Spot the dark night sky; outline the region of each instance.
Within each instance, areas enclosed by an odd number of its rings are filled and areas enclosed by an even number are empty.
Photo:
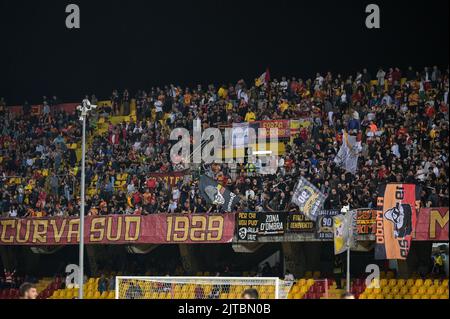
[[[79,101],[85,93],[95,93],[100,97],[109,97],[112,88],[148,89],[153,85],[175,84],[186,85],[233,82],[241,78],[251,81],[269,66],[274,76],[288,75],[306,78],[320,71],[352,73],[367,66],[374,75],[378,65],[406,67],[410,64],[420,67],[437,64],[446,68],[448,64],[449,44],[449,0],[408,1],[404,0],[328,0],[301,1],[289,0],[257,1],[253,0],[186,0],[178,1],[130,0],[126,1],[98,0],[0,0],[0,96],[5,96],[9,105],[22,103],[25,98],[32,102],[40,102],[42,95],[56,95],[66,101]],[[381,9],[381,30],[365,29],[365,6],[370,3],[377,3]],[[65,6],[70,3],[79,4],[81,11],[81,30],[65,29]]]

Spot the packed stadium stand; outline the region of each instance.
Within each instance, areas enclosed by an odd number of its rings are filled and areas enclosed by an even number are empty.
[[[298,126],[289,126],[289,136],[279,135],[283,150],[275,175],[259,175],[259,163],[203,165],[203,172],[240,197],[240,204],[229,213],[295,211],[290,202],[294,186],[300,176],[304,176],[328,196],[324,205],[325,210],[339,209],[343,206],[374,209],[377,205],[378,185],[387,183],[400,182],[421,185],[420,206],[426,209],[448,207],[448,101],[449,71],[435,67],[416,70],[410,67],[402,72],[397,68],[379,69],[373,77],[367,70],[348,77],[329,73],[305,80],[297,78],[263,79],[249,86],[243,79],[234,84],[215,86],[183,88],[173,85],[136,91],[133,98],[126,89],[121,95],[115,90],[109,100],[100,101],[93,95],[90,102],[100,107],[89,116],[87,146],[86,189],[86,215],[93,217],[110,216],[132,216],[212,214],[224,214],[219,205],[208,204],[200,194],[198,176],[194,173],[185,178],[183,173],[192,168],[187,163],[175,164],[169,161],[170,131],[177,127],[191,128],[194,119],[200,119],[203,127],[230,127],[235,123],[265,121],[283,124],[296,119]],[[64,103],[44,97],[41,104],[9,107],[3,100],[0,110],[0,213],[4,219],[72,218],[79,215],[81,131],[75,103]],[[366,287],[363,277],[352,279],[351,291],[358,299],[448,299],[448,268],[432,275],[431,244],[443,239],[429,234],[420,240],[429,244],[415,264],[402,276],[389,271],[382,274],[379,288]],[[340,298],[344,291],[330,274],[331,264],[326,270],[307,271],[303,268],[287,296],[292,299]],[[348,173],[333,161],[343,141],[343,130],[354,136],[363,144],[355,175]],[[78,291],[74,286],[66,287],[63,276],[48,277],[35,274],[40,280],[35,281],[41,298],[60,299],[76,298]],[[115,291],[109,283],[99,290],[100,271],[93,271],[95,277],[88,278],[84,286],[86,299],[113,299]],[[195,298],[195,286],[173,288],[173,292],[145,293],[146,298]],[[25,279],[20,277],[15,285],[8,283],[5,274],[0,287],[0,299],[18,298],[18,284]],[[33,247],[36,242],[16,236],[16,246],[5,241],[0,244],[4,267],[12,251],[6,252],[5,243],[14,248],[29,240],[28,244]],[[242,285],[220,293],[219,298],[238,298],[246,287]],[[9,258],[8,263],[18,268],[21,276],[27,275],[23,265]],[[265,288],[260,293],[262,298],[273,298],[273,289]],[[438,220],[448,233],[448,218]],[[373,241],[373,233],[364,234],[364,242]],[[260,261],[254,261],[246,270],[251,272]],[[226,244],[236,243],[235,233]],[[301,240],[314,241],[312,235]],[[114,237],[109,226],[107,236]],[[63,273],[60,268],[53,273]]]

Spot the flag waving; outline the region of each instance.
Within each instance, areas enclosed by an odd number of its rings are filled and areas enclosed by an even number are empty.
[[[356,225],[356,211],[353,210],[351,211],[346,210],[345,215],[341,214],[333,217],[334,247],[335,255],[341,254],[342,252],[346,251],[348,246],[351,248],[356,246],[356,232],[357,234]]]
[[[320,190],[307,180],[303,177],[301,177],[294,190],[293,196],[291,201],[298,206],[300,210],[308,219],[316,221],[319,211],[322,207],[327,196],[320,192]]]
[[[343,140],[342,145],[339,151],[334,160],[334,161],[338,166],[343,168],[350,173],[355,174],[357,170],[358,159],[361,151],[361,142],[358,142],[356,136],[349,135],[344,129],[343,134]]]
[[[200,182],[199,186],[200,194],[208,203],[216,205],[221,206],[223,210],[227,212],[231,212],[235,206],[239,203],[239,199],[237,195],[231,192],[227,189],[211,178],[204,175],[200,177]]]
[[[398,259],[405,260],[409,253],[412,237],[415,230],[417,213],[420,206],[420,188],[414,184],[389,184],[380,186],[379,195],[377,199],[376,236],[375,255],[375,259]]]
[[[259,87],[270,82],[270,73],[268,67],[265,72],[258,78],[255,81],[255,86]]]

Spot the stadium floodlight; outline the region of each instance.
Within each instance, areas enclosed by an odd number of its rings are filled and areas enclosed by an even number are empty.
[[[82,161],[81,170],[81,199],[79,233],[79,266],[78,275],[79,295],[79,299],[83,299],[84,270],[84,228],[85,206],[85,168],[86,128],[86,123],[88,112],[96,108],[98,106],[90,104],[92,103],[86,98],[82,101],[81,105],[77,106],[77,110],[81,112],[80,120],[82,121],[82,152],[81,157]]]

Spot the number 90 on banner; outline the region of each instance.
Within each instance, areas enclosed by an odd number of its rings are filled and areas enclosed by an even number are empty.
[[[167,216],[167,228],[166,241],[169,242],[201,242],[218,241],[222,240],[223,232],[224,220],[223,216],[211,216],[195,215],[190,217],[186,216]]]

